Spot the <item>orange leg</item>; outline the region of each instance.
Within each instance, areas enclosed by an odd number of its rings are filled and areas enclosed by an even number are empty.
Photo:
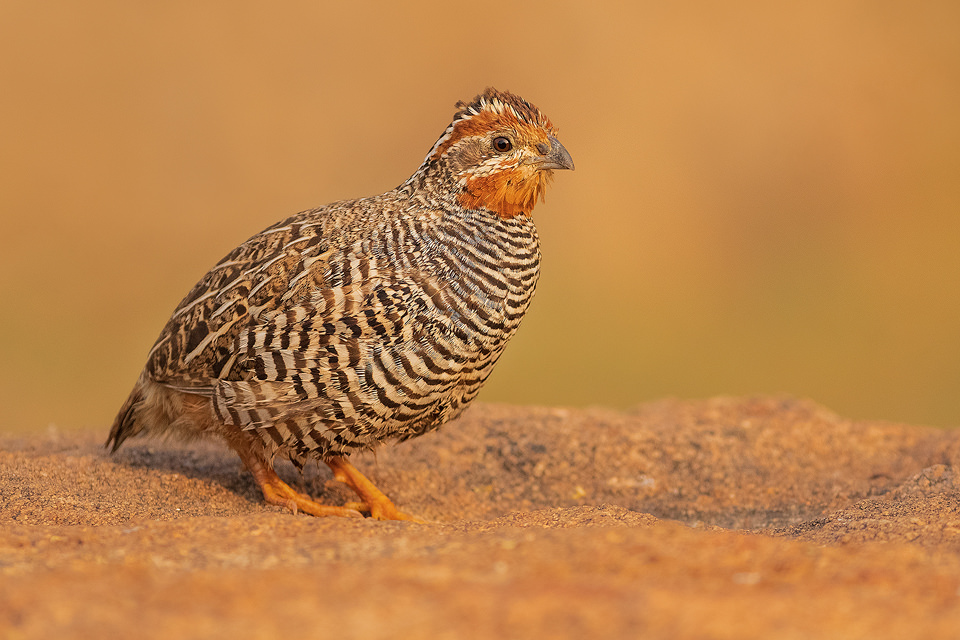
[[[334,506],[321,504],[293,489],[281,479],[272,468],[255,460],[252,464],[247,464],[263,493],[265,500],[269,503],[286,507],[295,515],[299,510],[314,516],[362,517],[360,511],[349,506]]]
[[[246,441],[239,438],[235,438],[228,442],[238,454],[253,476],[268,503],[285,507],[295,514],[299,511],[316,516],[362,517],[360,511],[349,506],[333,506],[320,504],[309,497],[296,491],[283,481],[276,473],[269,462],[254,452]]]
[[[362,501],[363,505],[353,505],[365,511],[369,510],[371,517],[380,520],[408,520],[418,522],[424,521],[400,511],[389,498],[344,457],[336,456],[324,460],[333,472],[335,479],[347,485],[358,494]]]

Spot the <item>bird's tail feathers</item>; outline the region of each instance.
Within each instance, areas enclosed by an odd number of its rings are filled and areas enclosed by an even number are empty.
[[[137,410],[143,402],[143,387],[139,380],[138,382],[118,413],[111,428],[105,447],[109,449],[111,453],[115,452],[127,438],[137,434],[141,429],[137,424]]]

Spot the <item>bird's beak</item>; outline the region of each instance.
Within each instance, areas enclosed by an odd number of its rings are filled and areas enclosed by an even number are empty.
[[[543,155],[539,156],[535,161],[538,169],[544,170],[561,169],[574,170],[574,163],[569,153],[557,139],[552,136],[548,136],[550,144],[550,149],[541,148]]]

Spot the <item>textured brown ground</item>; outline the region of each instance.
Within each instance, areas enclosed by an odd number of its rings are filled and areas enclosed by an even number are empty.
[[[435,524],[386,523],[295,516],[264,504],[234,455],[214,444],[179,445],[140,440],[111,458],[99,447],[106,432],[66,434],[0,442],[0,637],[255,638],[754,638],[956,638],[960,627],[960,432],[884,423],[847,421],[811,403],[778,397],[654,403],[628,413],[476,405],[463,419],[439,432],[355,460],[399,505]],[[349,497],[325,472],[309,468],[303,479],[288,465],[280,474],[332,502]]]

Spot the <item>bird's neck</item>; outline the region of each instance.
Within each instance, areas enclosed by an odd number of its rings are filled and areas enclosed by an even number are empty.
[[[544,191],[551,178],[551,172],[526,172],[519,168],[513,171],[506,171],[484,176],[473,176],[454,171],[442,162],[428,160],[404,183],[397,188],[398,193],[407,194],[411,197],[433,202],[445,207],[453,206],[468,209],[483,209],[494,213],[505,221],[521,215],[530,216],[538,200],[542,200]]]

